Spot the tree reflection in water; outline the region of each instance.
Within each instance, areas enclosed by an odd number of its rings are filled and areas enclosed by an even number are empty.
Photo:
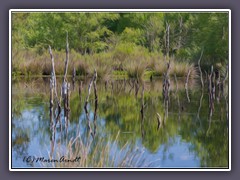
[[[168,112],[167,123],[158,130],[157,113],[164,119],[166,111],[162,94],[162,80],[155,79],[137,84],[132,80],[114,80],[107,85],[103,82],[99,81],[97,85],[98,89],[98,107],[94,109],[94,94],[90,94],[88,106],[90,125],[94,130],[95,142],[104,137],[106,139],[115,139],[117,132],[121,132],[116,142],[117,149],[121,149],[128,142],[130,149],[143,148],[145,152],[143,158],[153,160],[157,156],[162,160],[158,163],[151,164],[154,166],[164,166],[164,162],[168,162],[172,161],[178,163],[178,149],[169,155],[169,150],[174,147],[178,147],[178,143],[187,143],[186,154],[193,154],[192,161],[195,162],[199,158],[199,167],[228,167],[228,122],[226,119],[228,116],[228,101],[225,95],[215,104],[214,111],[211,118],[211,127],[209,131],[209,121],[208,114],[209,110],[208,97],[206,91],[200,91],[199,85],[192,83],[189,79],[188,88],[191,103],[186,97],[184,79],[172,77],[176,79],[171,80],[171,90],[169,94],[171,101],[168,105]],[[15,108],[12,112],[12,133],[12,145],[15,158],[23,157],[29,153],[29,149],[35,146],[39,148],[43,151],[51,151],[51,156],[55,156],[56,144],[65,147],[71,139],[80,135],[85,143],[87,143],[88,125],[86,115],[84,111],[84,100],[87,95],[87,91],[89,80],[76,79],[75,84],[75,88],[71,90],[69,124],[65,131],[65,136],[57,126],[54,134],[49,128],[50,121],[49,110],[49,89],[44,86],[45,79],[37,78],[27,82],[24,79],[14,82],[12,99]],[[40,108],[41,112],[32,113],[33,117],[41,115],[41,120],[24,122],[22,123],[30,123],[30,126],[22,126],[21,131],[17,125],[22,112]],[[42,138],[42,145],[32,145]],[[25,83],[31,84],[26,88]],[[60,119],[64,119],[62,114]],[[79,94],[79,87],[81,91]]]

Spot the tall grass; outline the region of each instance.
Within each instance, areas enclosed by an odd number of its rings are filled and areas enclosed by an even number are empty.
[[[124,67],[123,65],[125,72],[126,70],[129,78],[133,78],[142,79],[144,74],[146,70],[147,64],[144,59],[130,59],[124,63]]]
[[[33,50],[25,50],[14,53],[12,60],[12,70],[19,75],[50,75],[51,73],[51,62],[50,55],[46,52],[40,55],[39,55]],[[63,74],[64,72],[64,57],[65,57],[63,52],[56,52],[54,53],[55,65],[55,71],[57,75]]]
[[[171,60],[170,67],[169,75],[172,76],[174,76],[175,73],[177,77],[183,77],[187,76],[188,70],[190,70],[190,79],[196,78],[197,76],[197,69],[193,66],[195,65],[185,62],[178,62],[175,60]],[[162,76],[167,70],[167,62],[165,61],[157,61],[159,62],[154,62],[154,75],[158,76]]]
[[[61,162],[45,163],[41,163],[41,167],[52,167],[56,168],[71,167],[85,167],[83,168],[92,167],[96,168],[113,167],[123,168],[126,167],[147,167],[151,164],[146,162],[143,156],[144,151],[137,149],[131,149],[128,142],[127,142],[119,149],[117,144],[117,140],[119,135],[119,131],[117,135],[115,139],[116,140],[108,141],[104,137],[93,139],[89,136],[87,140],[83,140],[80,135],[75,138],[69,141],[65,150],[59,145],[55,148],[56,154],[52,159],[60,159],[63,155],[66,159],[73,160],[77,157],[80,157],[80,160],[76,162]]]
[[[88,73],[89,69],[89,65],[84,61],[86,60],[77,60],[77,61],[70,63],[70,71],[72,71],[75,66],[76,71],[76,75],[84,76],[88,75],[89,71]]]
[[[111,57],[106,57],[106,55],[102,54],[101,53],[98,57],[94,56],[88,61],[89,63],[89,74],[92,74],[96,68],[97,74],[98,79],[104,80],[105,81],[109,81],[111,79],[112,71],[113,68],[111,63],[112,61]]]
[[[127,74],[129,78],[133,78],[142,79],[146,75],[152,74],[154,76],[162,76],[165,71],[166,73],[167,66],[165,61],[161,54],[153,53],[142,52],[136,53],[136,49],[131,53],[127,52],[130,54],[125,53],[125,55],[121,57],[122,51],[105,52],[91,55],[82,55],[74,51],[70,51],[69,64],[68,71],[68,75],[72,75],[74,67],[77,75],[86,76],[91,75],[95,68],[98,74],[98,78],[107,81],[111,78],[114,73],[113,72],[117,71],[117,74]],[[47,50],[43,53],[41,55],[37,54],[36,50],[21,50],[23,51],[14,52],[12,60],[12,71],[14,75],[51,75],[51,62],[49,54]],[[187,75],[189,68],[191,71],[190,78],[194,78],[198,75],[196,69],[193,64],[190,64],[186,62],[179,62],[173,59],[171,61],[170,76],[175,74],[179,77],[184,77]],[[65,56],[65,51],[53,51],[55,62],[55,71],[56,75],[63,75],[65,63],[64,64]],[[127,58],[126,54],[129,56]]]

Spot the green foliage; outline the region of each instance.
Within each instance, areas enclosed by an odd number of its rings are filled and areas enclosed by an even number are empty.
[[[114,81],[112,86],[109,84],[106,88],[104,83],[100,81],[97,82],[98,96],[97,125],[97,133],[94,139],[95,142],[89,148],[83,139],[88,137],[86,114],[84,110],[85,97],[87,96],[89,80],[83,81],[83,89],[81,95],[78,94],[79,81],[75,81],[75,90],[72,83],[71,85],[70,107],[71,111],[69,125],[75,128],[69,128],[68,136],[68,140],[77,138],[77,142],[80,140],[77,132],[81,131],[82,144],[66,145],[66,141],[62,141],[62,146],[55,145],[55,150],[59,153],[64,151],[60,149],[66,146],[66,157],[75,157],[81,155],[83,162],[76,167],[83,166],[114,166],[100,159],[105,160],[111,159],[111,154],[117,155],[124,150],[135,150],[139,145],[139,140],[146,151],[151,153],[162,152],[162,147],[164,154],[174,144],[176,139],[180,138],[182,142],[191,144],[188,148],[189,152],[193,153],[200,161],[199,166],[206,167],[226,167],[228,164],[228,130],[226,122],[225,100],[221,99],[219,103],[215,103],[215,110],[213,114],[211,126],[208,117],[208,96],[204,91],[199,120],[196,114],[199,108],[199,102],[201,94],[197,86],[193,89],[189,87],[191,99],[191,103],[187,103],[186,94],[184,87],[185,80],[180,78],[178,81],[178,91],[176,91],[175,81],[171,79],[171,87],[169,111],[165,124],[157,131],[157,118],[156,113],[159,113],[163,119],[166,112],[163,101],[162,92],[162,78],[153,82],[143,81],[145,89],[144,96],[144,115],[142,120],[140,111],[142,103],[141,84],[138,94],[136,94],[136,89],[131,87],[135,84],[130,85],[131,81],[127,81],[125,89],[124,85],[124,81]],[[13,136],[13,149],[19,148],[23,148],[24,144],[39,136],[43,141],[49,143],[48,137],[52,137],[49,130],[49,87],[49,78],[40,78],[25,80],[22,78],[13,83],[12,114],[13,119],[12,130],[18,136]],[[22,126],[18,123],[25,122],[21,118],[22,114],[27,111],[34,113],[29,118],[29,122],[32,126]],[[91,92],[89,104],[89,112],[93,115],[94,103],[94,94]],[[38,121],[32,121],[33,117],[38,117],[39,113],[44,117]],[[57,78],[58,88],[62,81],[62,78]],[[105,147],[113,148],[116,146],[117,150],[110,151]],[[180,102],[181,110],[179,111],[178,101]],[[72,162],[64,165],[67,166],[73,165]],[[29,138],[24,138],[27,132]],[[139,151],[132,151],[140,155]],[[125,156],[130,160],[132,156]],[[129,148],[125,149],[127,143]],[[116,137],[117,132],[121,133]],[[140,158],[147,158],[144,155]],[[45,138],[41,138],[41,136],[46,136]],[[43,147],[47,146],[43,143]],[[82,128],[80,131],[77,128]],[[25,150],[19,149],[23,152]]]
[[[226,63],[228,60],[228,13],[195,13],[191,14],[189,22],[192,25],[189,29],[189,37],[187,38],[187,42],[183,49],[179,52],[177,57],[190,59],[191,61],[196,62],[199,58],[203,48],[204,52],[202,63],[208,65],[219,63]]]
[[[121,42],[123,43],[119,43],[115,48],[113,54],[113,58],[118,61],[123,62],[127,59],[130,59],[134,57],[141,57],[146,56],[148,52],[145,48],[141,46],[137,46],[136,44],[129,42]]]
[[[201,51],[204,50],[204,52],[201,63],[206,66],[213,65],[220,63],[224,65],[228,62],[228,13],[217,12],[215,13],[168,13],[150,12],[132,13],[128,12],[124,13],[91,12],[72,13],[74,12],[54,13],[12,13],[12,36],[13,54],[24,49],[28,51],[34,49],[37,55],[46,53],[49,44],[56,51],[64,51],[67,31],[69,35],[69,39],[70,49],[84,56],[102,54],[109,54],[111,63],[115,65],[115,69],[121,69],[122,63],[127,59],[139,59],[139,57],[145,57],[152,53],[167,56],[168,43],[169,45],[169,56],[179,61],[186,61],[190,63],[196,63],[199,58]],[[167,26],[169,26],[169,36],[167,39]]]
[[[121,33],[121,37],[120,37],[122,41],[132,43],[139,45],[144,44],[144,40],[143,31],[139,29],[135,29],[127,27],[126,27],[124,31]]]

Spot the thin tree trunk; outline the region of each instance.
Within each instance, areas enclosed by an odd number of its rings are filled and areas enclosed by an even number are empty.
[[[198,61],[198,66],[200,74],[201,82],[202,90],[204,88],[204,84],[203,80],[201,67],[200,64],[201,59],[203,54],[203,50],[202,49],[200,57]]]
[[[188,72],[185,83],[185,88],[188,101],[190,104],[190,100],[188,90],[188,83],[191,70],[189,68]]]
[[[54,87],[55,97],[55,98],[57,102],[58,109],[58,113],[56,118],[56,122],[59,120],[61,111],[61,107],[60,102],[58,98],[57,89],[57,85],[55,72],[54,63],[54,58],[52,53],[51,46],[49,46],[49,51],[51,59],[52,65],[52,79],[53,83],[52,81]]]

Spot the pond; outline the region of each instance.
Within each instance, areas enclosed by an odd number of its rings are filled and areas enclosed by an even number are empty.
[[[196,80],[189,83],[188,91],[184,88],[185,78],[171,78],[169,101],[166,109],[163,96],[163,80],[159,78],[137,82],[131,79],[115,79],[106,83],[99,80],[97,86],[98,103],[95,107],[93,88],[90,95],[86,113],[84,106],[88,91],[89,79],[78,79],[73,83],[70,77],[70,98],[69,102],[70,110],[68,116],[64,117],[63,109],[57,122],[56,117],[57,112],[54,105],[53,117],[50,118],[50,77],[42,78],[20,78],[12,81],[12,168],[57,167],[140,167],[169,168],[219,168],[228,168],[229,147],[228,116],[228,96],[215,97],[213,114],[209,116],[209,98],[207,87],[202,91]],[[67,159],[81,158],[73,162],[46,162],[50,159],[59,160],[63,156]],[[46,161],[26,161],[30,158],[42,158]],[[61,86],[62,78],[57,78],[57,87]]]

